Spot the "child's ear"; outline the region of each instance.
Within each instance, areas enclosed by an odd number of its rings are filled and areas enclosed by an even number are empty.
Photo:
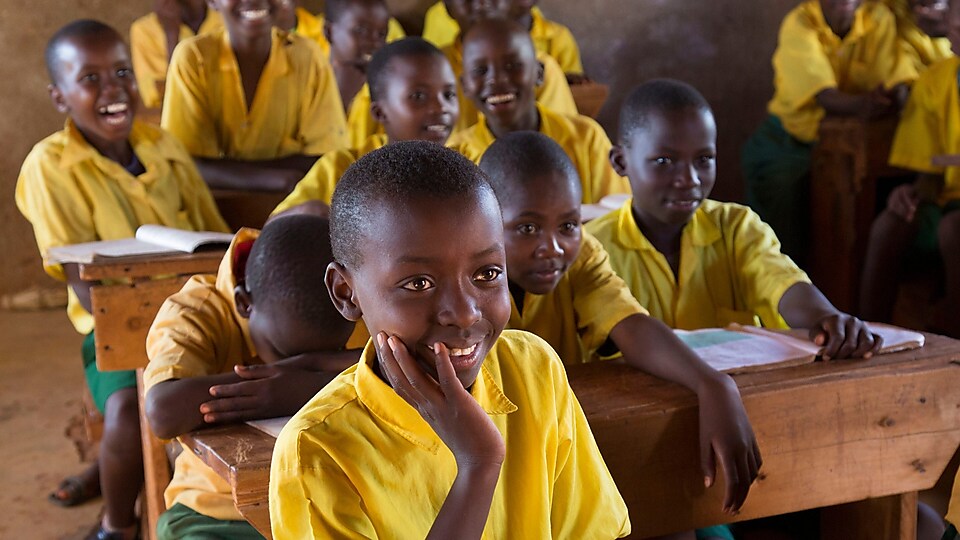
[[[243,285],[237,285],[234,290],[236,308],[239,315],[245,319],[249,319],[252,309],[252,300],[250,294]]]
[[[356,322],[362,318],[362,310],[358,303],[349,270],[341,264],[337,262],[331,262],[327,267],[324,278],[325,285],[336,308],[346,319]]]
[[[69,113],[69,108],[64,99],[61,91],[55,84],[51,83],[47,87],[49,95],[54,106],[59,113]]]
[[[612,146],[609,154],[610,163],[617,174],[621,176],[627,176],[625,159],[623,147],[620,144]]]

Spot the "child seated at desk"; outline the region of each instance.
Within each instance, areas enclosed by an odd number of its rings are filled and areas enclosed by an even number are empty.
[[[222,14],[226,29],[216,33],[192,38],[178,45],[171,60],[161,124],[181,140],[195,159],[208,185],[215,188],[262,191],[288,192],[322,154],[347,145],[345,117],[332,70],[315,43],[306,38],[277,29],[272,24],[279,0],[267,0],[250,5],[232,0],[211,0],[210,4]]]
[[[581,183],[582,203],[595,203],[610,193],[629,193],[629,184],[611,168],[608,157],[612,144],[600,125],[590,118],[579,114],[565,115],[535,101],[534,91],[539,69],[529,35],[515,22],[503,19],[488,19],[475,24],[464,37],[462,89],[483,113],[481,120],[469,129],[455,133],[448,144],[476,162],[494,140],[514,131],[538,131],[556,141],[567,152],[577,169]]]
[[[159,128],[134,120],[140,100],[127,46],[115,30],[99,21],[79,20],[62,27],[47,43],[45,58],[51,82],[48,89],[55,108],[68,116],[64,128],[36,144],[22,165],[16,188],[16,206],[32,224],[41,256],[51,247],[101,240],[130,239],[141,224],[157,224],[184,229],[226,231],[226,227],[190,156],[176,139]],[[67,314],[77,331],[86,336],[81,352],[88,386],[97,407],[104,414],[104,428],[97,462],[81,476],[66,479],[50,499],[64,506],[76,505],[103,491],[105,510],[99,532],[113,539],[133,538],[136,534],[135,502],[142,483],[142,461],[135,375],[133,371],[100,372],[96,367],[93,326],[89,297],[90,282],[81,281],[77,264],[61,265],[44,262],[44,268],[52,277],[69,282]]]
[[[144,373],[147,418],[158,437],[173,438],[208,425],[292,415],[343,369],[355,363],[368,337],[364,328],[344,319],[331,302],[319,274],[333,259],[330,251],[328,223],[324,218],[300,215],[271,220],[259,235],[253,229],[240,229],[223,259],[217,275],[194,275],[180,291],[165,301],[150,330],[146,345],[150,361]],[[178,455],[173,478],[165,493],[167,508],[157,526],[158,538],[171,540],[190,537],[263,538],[235,509],[229,485],[188,449]]]
[[[886,208],[875,220],[871,229],[860,291],[860,314],[871,320],[887,321],[891,319],[903,265],[910,258],[929,256],[938,252],[945,274],[945,296],[935,307],[930,325],[940,332],[960,339],[960,321],[955,312],[960,302],[960,214],[954,210],[960,209],[960,168],[939,166],[932,161],[936,156],[960,153],[960,103],[957,77],[960,61],[955,55],[928,68],[916,82],[897,129],[889,159],[889,164],[918,172],[917,180],[897,187],[890,194]],[[955,0],[949,10],[950,39],[955,50],[960,50],[960,0]]]
[[[803,264],[810,220],[809,181],[811,149],[817,138],[820,121],[827,114],[871,118],[896,113],[906,99],[908,83],[916,78],[916,71],[897,41],[894,16],[881,2],[857,0],[805,0],[785,17],[780,29],[778,45],[773,57],[775,93],[768,105],[769,116],[744,145],[741,157],[749,205],[773,228],[782,243],[784,252]]]
[[[630,533],[627,509],[606,467],[557,355],[544,341],[532,334],[504,329],[510,314],[501,216],[496,197],[477,167],[457,153],[427,141],[402,141],[367,154],[350,167],[338,185],[332,202],[331,233],[335,262],[327,267],[326,283],[335,304],[346,318],[364,321],[372,336],[358,364],[341,373],[289,421],[276,442],[269,485],[270,517],[274,539],[299,538],[617,538]]]
[[[274,211],[274,215],[290,212],[309,212],[325,216],[337,182],[347,168],[362,156],[391,142],[420,139],[444,144],[456,123],[458,108],[455,79],[445,56],[435,47],[424,39],[411,37],[392,42],[376,52],[367,69],[371,93],[374,99],[371,104],[372,114],[385,129],[387,134],[370,136],[362,146],[328,153],[319,160]]]
[[[898,38],[910,58],[917,72],[921,73],[934,64],[953,55],[947,34],[948,30],[947,15],[949,4],[948,0],[884,0],[895,16]]]

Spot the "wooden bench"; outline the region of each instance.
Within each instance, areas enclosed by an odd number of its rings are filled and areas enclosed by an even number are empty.
[[[596,118],[605,102],[609,93],[609,89],[608,85],[594,82],[593,81],[570,85],[570,89],[572,93],[579,113],[592,118]]]

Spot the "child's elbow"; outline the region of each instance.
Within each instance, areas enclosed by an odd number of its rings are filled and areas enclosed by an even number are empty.
[[[146,397],[144,405],[144,412],[149,426],[155,436],[161,439],[173,439],[181,434],[175,421],[175,414],[172,413],[173,408],[169,404],[165,404],[163,399],[155,391],[151,390]]]

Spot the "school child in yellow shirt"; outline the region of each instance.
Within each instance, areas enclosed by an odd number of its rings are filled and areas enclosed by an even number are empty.
[[[427,140],[442,144],[446,142],[456,122],[458,111],[455,79],[445,56],[435,47],[424,39],[411,37],[392,42],[375,53],[367,69],[371,93],[375,98],[371,105],[372,114],[386,130],[386,134],[370,136],[361,146],[328,153],[319,160],[274,211],[273,215],[288,213],[314,213],[326,216],[336,183],[347,168],[362,156],[391,142],[407,140]]]
[[[277,439],[268,487],[273,538],[460,538],[617,538],[630,532],[628,512],[598,449],[558,357],[544,341],[530,333],[504,330],[510,312],[501,216],[496,198],[479,169],[458,153],[428,141],[401,141],[367,154],[350,167],[336,188],[331,211],[331,237],[335,261],[327,268],[326,283],[335,304],[347,319],[363,320],[373,337],[357,365],[344,371],[291,419]]]
[[[222,29],[223,23],[219,13],[209,8],[205,0],[154,0],[154,11],[134,21],[130,28],[130,45],[133,63],[142,100],[146,108],[155,110],[155,116],[159,118],[163,97],[167,70],[170,58],[176,45],[181,41],[199,34],[207,34]]]
[[[871,320],[890,321],[903,265],[908,259],[938,254],[944,269],[945,285],[944,298],[936,305],[930,322],[938,331],[960,338],[960,322],[954,313],[960,299],[960,213],[955,212],[960,206],[960,168],[942,166],[934,163],[934,157],[946,154],[960,154],[960,104],[957,74],[960,64],[958,56],[952,56],[928,68],[916,82],[898,126],[889,157],[889,164],[918,172],[915,182],[896,187],[889,196],[886,209],[876,218],[871,229],[860,289],[860,315]],[[953,3],[949,11],[950,39],[955,50],[960,50],[960,1]]]
[[[947,12],[950,3],[946,0],[884,0],[895,16],[898,38],[913,63],[915,70],[920,74],[930,66],[953,55],[947,33]]]
[[[329,53],[329,44],[324,35],[324,26],[322,18],[318,17],[303,7],[301,0],[281,0],[275,13],[275,24],[278,28],[292,33],[296,33],[317,43],[320,47],[325,58]]]
[[[161,124],[180,139],[194,157],[208,185],[214,188],[288,192],[322,154],[347,145],[345,118],[332,70],[315,43],[301,36],[276,29],[272,22],[280,0],[245,2],[238,0],[211,0],[211,5],[221,13],[227,30],[190,39],[178,45],[171,60]]]
[[[580,52],[576,41],[573,35],[567,27],[557,22],[546,18],[537,6],[538,0],[510,0],[509,17],[517,22],[529,32],[536,51],[546,53],[557,62],[565,74],[570,85],[584,82],[585,78]]]
[[[490,19],[477,24],[466,34],[464,42],[464,74],[461,79],[463,91],[483,114],[481,121],[465,131],[458,132],[451,136],[448,145],[475,161],[479,161],[482,154],[495,139],[516,131],[538,131],[555,140],[567,153],[577,168],[582,185],[582,203],[595,203],[610,193],[629,193],[629,184],[611,168],[608,157],[612,144],[601,127],[591,118],[581,115],[562,115],[535,101],[534,88],[539,73],[530,38],[520,26],[511,21]]]
[[[156,127],[134,120],[140,101],[129,52],[120,34],[99,21],[79,20],[59,29],[48,43],[45,55],[51,83],[47,89],[57,110],[68,115],[64,129],[39,142],[24,161],[16,187],[16,206],[31,223],[48,274],[69,284],[67,314],[77,330],[85,336],[82,352],[86,380],[97,407],[104,414],[104,429],[97,463],[80,476],[66,479],[49,499],[66,507],[81,503],[103,491],[105,511],[97,532],[104,538],[128,539],[136,536],[135,502],[142,483],[142,462],[135,376],[133,371],[109,372],[97,371],[89,297],[90,283],[82,281],[76,264],[59,265],[45,260],[46,251],[52,247],[85,242],[133,237],[140,224],[157,224],[185,229],[225,231],[226,227],[190,156],[176,139]]]
[[[328,221],[316,216],[291,216],[270,221],[259,235],[253,228],[238,232],[216,275],[194,275],[180,291],[165,301],[146,338],[149,363],[144,374],[147,419],[158,436],[169,439],[206,426],[293,414],[343,369],[355,363],[369,336],[361,326],[356,348],[347,342],[355,327],[335,309],[317,272],[331,262]],[[165,493],[167,510],[160,517],[156,534],[160,540],[205,536],[231,539],[263,537],[235,509],[229,485],[187,449],[178,455],[173,478]]]
[[[778,45],[773,57],[775,94],[768,105],[768,117],[744,145],[741,158],[745,178],[748,204],[776,231],[785,252],[803,265],[809,227],[809,180],[811,148],[817,138],[818,127],[825,114],[857,116],[869,118],[896,113],[906,100],[907,84],[917,77],[916,71],[897,40],[895,20],[889,9],[880,2],[857,0],[805,0],[785,17],[780,29]]]

